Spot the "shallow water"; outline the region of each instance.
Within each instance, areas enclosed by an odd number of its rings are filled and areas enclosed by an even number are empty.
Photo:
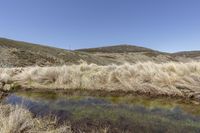
[[[133,132],[137,131],[146,132],[146,131],[151,132],[200,132],[200,105],[195,105],[190,103],[186,103],[179,99],[161,98],[154,99],[146,97],[136,96],[115,97],[109,96],[104,97],[81,95],[66,95],[62,93],[44,92],[19,92],[11,94],[2,101],[6,104],[21,105],[25,107],[38,117],[42,117],[47,115],[56,116],[61,123],[65,121],[70,121],[74,129],[81,128],[89,132],[89,128],[109,128],[110,132]]]

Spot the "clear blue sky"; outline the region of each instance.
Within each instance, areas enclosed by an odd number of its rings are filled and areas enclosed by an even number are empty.
[[[200,0],[0,0],[0,37],[4,37],[19,40],[43,44],[48,44],[48,45],[67,49],[70,47],[73,49],[89,47],[94,47],[118,44],[133,44],[158,50],[171,52],[175,51],[200,49]]]

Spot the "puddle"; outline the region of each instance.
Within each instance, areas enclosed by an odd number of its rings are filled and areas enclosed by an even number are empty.
[[[21,105],[25,107],[31,111],[35,116],[42,117],[47,115],[56,116],[60,122],[70,121],[74,130],[78,132],[78,129],[85,130],[85,132],[89,132],[91,128],[108,128],[112,132],[132,132],[136,131],[147,132],[157,132],[161,131],[172,132],[200,132],[200,106],[188,103],[185,103],[181,100],[176,100],[168,98],[151,99],[146,97],[136,96],[114,97],[109,96],[103,97],[91,96],[83,95],[85,96],[77,95],[66,95],[62,93],[42,92],[18,92],[10,95],[3,100],[3,103],[8,104],[17,105]]]

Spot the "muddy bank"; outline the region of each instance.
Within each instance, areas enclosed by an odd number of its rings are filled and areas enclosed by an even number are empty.
[[[94,90],[88,89],[69,89],[59,88],[49,89],[45,87],[46,88],[36,88],[32,86],[33,87],[25,86],[19,86],[18,84],[17,89],[10,89],[12,90],[8,92],[37,92],[35,93],[39,92],[54,93],[54,94],[58,93],[62,93],[66,95],[71,95],[88,96],[99,96],[103,97],[108,96],[118,97],[123,96],[139,96],[151,98],[155,99],[156,98],[165,98],[177,100],[178,99],[182,101],[182,102],[189,103],[200,104],[200,99],[196,97],[195,97],[191,94],[190,96],[186,95],[170,95],[160,94],[148,92],[146,93],[138,91],[124,90],[107,90],[103,89],[99,90],[95,89]]]
[[[3,95],[3,96],[13,92],[27,92],[31,91],[32,92],[45,92],[62,93],[70,95],[76,95],[74,94],[81,95],[102,96],[143,96],[153,98],[167,98],[178,99],[182,99],[188,102],[189,101],[194,102],[192,101],[200,102],[200,98],[199,95],[200,93],[196,92],[191,92],[187,91],[181,95],[175,95],[177,94],[170,95],[166,93],[166,94],[161,93],[153,91],[148,91],[144,92],[140,90],[131,90],[117,89],[112,90],[106,89],[93,89],[79,88],[75,89],[65,88],[56,88],[55,86],[53,87],[48,88],[48,86],[42,85],[37,86],[37,87],[34,85],[31,86],[27,85],[21,85],[18,83],[8,83],[0,82],[0,93],[4,94]],[[184,89],[180,87],[180,89]]]
[[[144,86],[145,89],[143,90],[149,90],[147,91],[143,91],[140,89],[136,88],[131,90],[127,90],[122,87],[123,88],[113,89],[109,89],[103,88],[99,89],[93,88],[95,89],[79,88],[66,88],[60,87],[60,88],[53,85],[44,85],[36,84],[31,85],[21,84],[17,82],[0,82],[0,97],[1,95],[3,96],[8,94],[8,93],[25,91],[26,92],[30,92],[28,91],[35,92],[50,92],[59,93],[61,92],[65,94],[74,95],[74,94],[81,95],[101,96],[138,96],[138,95],[142,96],[146,96],[152,98],[165,98],[182,99],[188,102],[189,101],[194,102],[192,101],[200,102],[200,93],[196,90],[191,89],[180,86],[177,86],[178,89],[181,90],[181,95],[174,93],[176,94],[161,93],[158,91],[151,91],[152,88],[147,86]],[[162,89],[163,88],[159,89],[162,90]]]
[[[97,96],[104,97],[108,96],[115,97],[119,97],[124,96],[122,97],[131,96],[139,96],[148,98],[153,99],[159,98],[163,98],[175,100],[180,100],[181,102],[194,104],[199,105],[200,103],[200,99],[199,97],[195,97],[192,93],[189,95],[173,95],[161,94],[153,92],[154,93],[149,92],[145,92],[145,93],[138,90],[139,91],[123,90],[112,90],[100,89],[102,90],[94,89],[69,89],[59,88],[49,89],[45,87],[41,88],[35,88],[34,86],[20,85],[16,83],[4,84],[6,83],[0,83],[0,99],[1,99],[5,97],[9,94],[11,94],[17,92],[25,92],[30,93],[35,92],[44,93],[42,92],[54,94],[59,93],[57,94],[61,93],[65,95],[70,95],[75,96],[73,95],[84,96]],[[196,94],[198,93],[193,93]]]

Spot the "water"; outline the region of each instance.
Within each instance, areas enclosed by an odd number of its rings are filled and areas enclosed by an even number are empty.
[[[11,94],[2,101],[6,104],[19,105],[23,106],[32,112],[35,116],[39,117],[48,116],[56,117],[60,123],[68,121],[72,124],[72,128],[77,129],[82,129],[87,131],[91,128],[108,128],[112,132],[132,132],[136,131],[147,132],[200,132],[200,106],[189,103],[186,103],[179,99],[176,100],[168,98],[163,98],[154,99],[146,97],[136,96],[115,97],[109,96],[104,97],[84,95],[79,94],[73,95],[69,95],[61,93],[47,92],[19,92]]]

